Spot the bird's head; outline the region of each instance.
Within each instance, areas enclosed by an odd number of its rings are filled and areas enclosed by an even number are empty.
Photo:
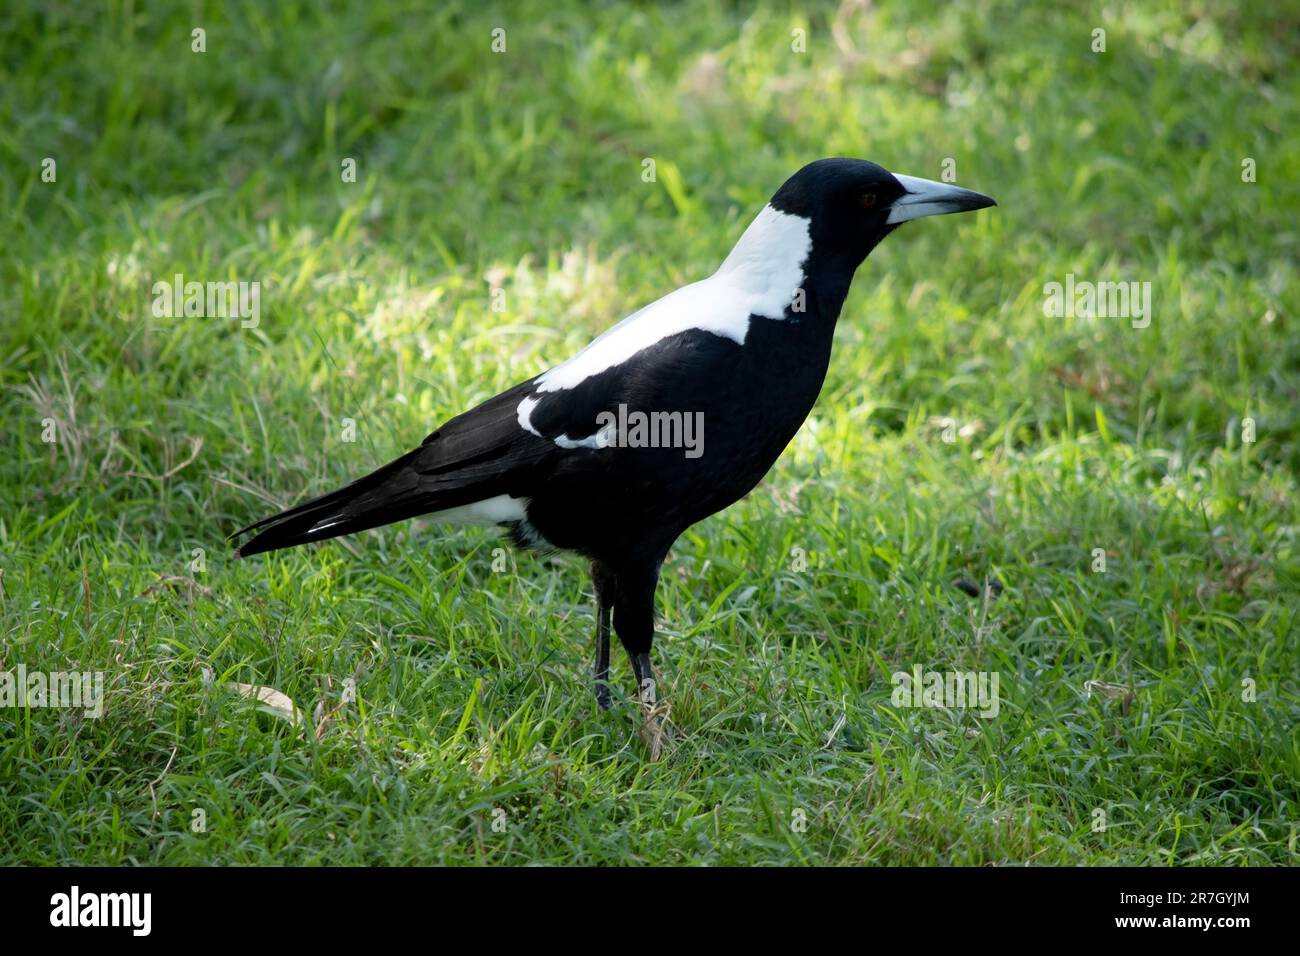
[[[894,173],[868,161],[849,158],[827,158],[810,163],[791,176],[774,195],[769,204],[778,211],[808,219],[814,249],[823,253],[838,251],[852,260],[855,267],[881,239],[902,223],[922,217],[975,210],[996,205],[991,197],[949,184]]]

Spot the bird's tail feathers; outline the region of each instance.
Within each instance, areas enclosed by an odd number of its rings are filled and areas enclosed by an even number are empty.
[[[232,540],[254,530],[259,533],[236,549],[237,556],[244,557],[355,533],[464,503],[466,489],[463,483],[449,482],[435,492],[412,465],[419,448],[339,489],[263,519],[233,533]],[[470,492],[469,498],[480,497],[482,493]]]

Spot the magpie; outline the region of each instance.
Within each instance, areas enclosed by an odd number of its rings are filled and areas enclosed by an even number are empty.
[[[656,706],[651,652],[654,635],[654,600],[660,570],[671,545],[691,525],[731,505],[756,486],[797,432],[816,401],[828,367],[835,325],[857,268],[881,240],[909,219],[994,207],[993,198],[957,186],[889,172],[875,163],[851,158],[828,158],[809,163],[789,178],[757,215],[714,274],[670,293],[615,324],[572,358],[447,421],[413,450],[346,486],[249,525],[230,537],[258,532],[236,549],[242,557],[336,537],[427,514],[438,522],[500,525],[518,547],[575,552],[589,561],[596,608],[595,694],[600,708],[609,708],[609,654],[611,626],[630,658],[642,705]]]

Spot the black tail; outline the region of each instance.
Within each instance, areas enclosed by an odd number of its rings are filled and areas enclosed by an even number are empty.
[[[413,461],[422,449],[417,449],[342,488],[256,522],[230,535],[232,540],[248,532],[263,529],[251,539],[236,549],[237,556],[242,557],[328,539],[377,527],[463,503],[466,488],[446,487],[443,494],[434,493],[413,466]]]
[[[500,494],[516,482],[511,479],[554,452],[555,444],[519,429],[516,405],[531,383],[524,383],[451,420],[424,440],[420,447],[340,489],[257,522],[232,534],[231,538],[262,529],[255,537],[236,549],[239,557],[320,541],[475,502]]]

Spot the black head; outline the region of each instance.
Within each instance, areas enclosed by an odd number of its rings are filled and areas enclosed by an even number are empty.
[[[991,197],[951,185],[892,173],[875,163],[851,158],[827,158],[810,163],[791,176],[775,194],[769,204],[779,211],[809,219],[814,256],[850,262],[854,269],[878,242],[904,221],[925,216],[967,211],[997,205]]]

